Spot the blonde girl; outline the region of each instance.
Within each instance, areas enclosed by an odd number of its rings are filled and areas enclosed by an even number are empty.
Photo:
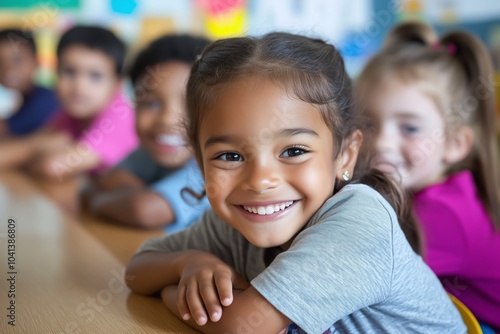
[[[479,39],[466,32],[452,31],[439,38],[431,28],[422,23],[406,23],[394,28],[387,38],[384,49],[369,62],[357,80],[357,93],[362,105],[373,119],[376,131],[374,143],[378,151],[378,168],[393,172],[405,189],[411,192],[415,212],[422,228],[424,257],[427,263],[440,278],[445,288],[466,304],[481,321],[500,331],[500,232],[500,188],[495,126],[494,90],[492,83],[493,70],[487,49]]]

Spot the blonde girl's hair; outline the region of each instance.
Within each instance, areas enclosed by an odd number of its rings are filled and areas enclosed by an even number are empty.
[[[500,175],[498,167],[498,152],[496,135],[495,96],[492,80],[493,68],[490,56],[484,44],[472,34],[461,31],[452,31],[439,38],[431,27],[423,23],[413,22],[396,26],[387,37],[382,51],[372,58],[358,78],[356,88],[361,100],[365,97],[371,84],[392,78],[397,78],[403,83],[415,85],[424,93],[431,97],[444,116],[446,127],[445,137],[451,136],[455,130],[462,126],[468,126],[473,129],[475,137],[473,146],[465,159],[453,165],[446,171],[447,175],[464,170],[471,170],[480,197],[496,228],[500,230]]]

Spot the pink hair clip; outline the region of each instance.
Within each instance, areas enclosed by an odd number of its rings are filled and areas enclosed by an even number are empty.
[[[455,44],[451,43],[447,45],[447,50],[450,55],[455,55],[457,50],[457,46]]]
[[[442,44],[438,41],[437,41],[431,45],[431,48],[437,51],[445,50],[446,51],[451,55],[455,55],[457,50],[457,46],[456,45],[452,43],[445,45]]]

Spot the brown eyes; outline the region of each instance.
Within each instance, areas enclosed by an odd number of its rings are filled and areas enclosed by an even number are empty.
[[[302,148],[297,147],[293,147],[285,150],[280,156],[281,157],[287,158],[290,157],[294,157],[299,156],[308,152],[308,151]]]
[[[232,152],[226,152],[216,156],[214,159],[217,160],[228,161],[232,162],[239,161],[243,161],[243,157],[240,154]]]
[[[282,158],[291,158],[300,156],[309,152],[311,151],[301,147],[289,147],[282,152],[279,157]],[[214,157],[214,160],[219,160],[231,162],[236,162],[243,161],[244,159],[242,155],[238,153],[234,152],[224,152],[219,154]]]

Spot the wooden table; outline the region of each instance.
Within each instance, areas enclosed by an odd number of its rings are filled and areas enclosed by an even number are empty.
[[[18,173],[12,172],[1,172],[0,180],[0,333],[44,334],[115,333],[195,333],[191,329],[173,316],[163,305],[159,299],[131,294],[124,284],[123,274],[126,263],[141,243],[149,237],[161,235],[161,231],[147,232],[123,228],[94,218],[87,214],[73,216],[71,212],[77,212],[75,203],[78,182],[49,184],[33,181]],[[10,269],[8,249],[10,233],[15,231],[15,255]],[[8,315],[15,312],[15,327],[10,325]],[[7,310],[14,301],[15,311]],[[15,292],[15,296],[9,295],[9,291]],[[9,222],[12,230],[8,232]]]

